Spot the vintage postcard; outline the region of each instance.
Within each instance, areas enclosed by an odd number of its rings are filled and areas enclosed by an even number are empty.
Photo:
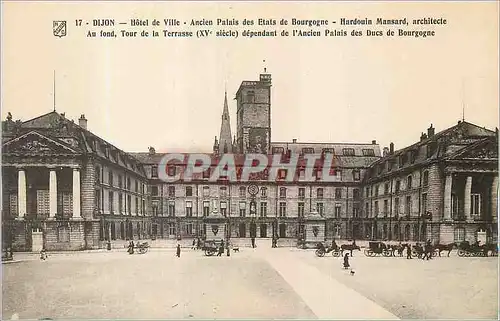
[[[498,244],[499,6],[497,1],[470,2],[386,1],[299,2],[131,1],[2,1],[1,115],[2,119],[1,175],[2,319],[341,319],[498,319]]]

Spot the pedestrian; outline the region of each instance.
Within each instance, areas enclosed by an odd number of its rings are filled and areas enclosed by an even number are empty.
[[[176,256],[180,258],[181,252],[181,248],[179,243],[177,243]]]
[[[196,248],[196,239],[193,239],[192,245],[192,249],[195,250]]]
[[[42,248],[41,252],[40,250],[40,259],[42,260],[46,260],[47,258],[47,256],[45,248]]]
[[[201,243],[199,236],[197,239],[197,245],[196,246],[198,250],[202,247],[200,247]]]
[[[219,249],[217,256],[221,256],[224,251],[224,247],[223,243],[224,245],[223,240],[220,244]]]
[[[134,242],[131,240],[129,243],[128,250],[128,252],[131,256],[134,252]]]
[[[412,259],[412,251],[411,246],[410,244],[406,244],[406,251],[407,259]]]
[[[348,269],[350,267],[349,260],[349,253],[346,253],[344,257],[344,264],[343,262],[344,269]]]
[[[252,248],[255,248],[255,238],[253,237],[251,238]]]

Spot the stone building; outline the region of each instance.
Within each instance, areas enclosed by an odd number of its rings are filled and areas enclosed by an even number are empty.
[[[142,165],[132,156],[124,152],[87,130],[87,121],[83,114],[77,124],[55,111],[26,121],[13,121],[11,114],[2,124],[2,232],[4,244],[11,244],[15,250],[28,250],[39,251],[43,247],[49,250],[73,250],[102,248],[108,239],[146,238],[150,236],[151,226],[149,216],[147,182]]]
[[[419,142],[395,152],[392,142],[390,148],[385,150],[383,157],[372,164],[363,182],[363,198],[365,216],[371,219],[371,223],[365,224],[364,233],[377,239],[411,241],[424,241],[428,239],[445,244],[456,242],[481,240],[483,244],[487,242],[496,242],[498,233],[497,229],[498,207],[498,133],[460,120],[457,125],[435,134],[435,130],[431,124],[426,133],[422,133]]]
[[[498,133],[463,121],[436,134],[432,125],[417,143],[395,151],[392,143],[381,152],[376,140],[365,143],[333,143],[273,142],[271,138],[271,75],[265,72],[255,81],[243,81],[236,94],[237,120],[236,136],[231,132],[229,106],[225,94],[219,138],[215,138],[212,152],[206,154],[213,161],[209,170],[194,176],[191,181],[181,180],[171,183],[161,180],[158,165],[165,154],[150,147],[146,153],[126,153],[87,130],[87,121],[83,115],[76,124],[55,111],[24,122],[12,120],[11,114],[2,124],[2,228],[4,244],[11,244],[15,250],[54,250],[103,248],[110,241],[113,246],[121,246],[128,239],[190,240],[210,234],[224,237],[242,245],[250,243],[250,238],[265,239],[278,236],[280,245],[295,245],[299,238],[321,239],[419,241],[428,239],[442,243],[458,242],[462,240],[492,242],[497,240],[498,162]],[[276,180],[268,181],[269,171],[251,175],[249,181],[232,181],[224,178],[213,182],[208,179],[219,159],[226,153],[234,153],[238,174],[242,168],[246,154],[253,153],[267,154],[269,165],[276,154],[285,162],[293,154],[299,157],[297,170],[290,181],[284,179],[287,173],[281,169]],[[328,156],[334,157],[330,173],[335,178],[328,182],[320,180],[322,161]],[[186,170],[186,162],[179,162],[168,167],[168,175],[173,176]],[[220,234],[206,221],[215,216],[223,223]],[[305,172],[313,172],[313,179],[304,179]],[[315,162],[305,162],[309,157],[317,157]]]

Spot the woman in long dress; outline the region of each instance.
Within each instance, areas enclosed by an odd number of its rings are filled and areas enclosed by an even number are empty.
[[[350,267],[349,260],[349,253],[346,253],[344,257],[344,265],[343,263],[344,269],[348,269]]]

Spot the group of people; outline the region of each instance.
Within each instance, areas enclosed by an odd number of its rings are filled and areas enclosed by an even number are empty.
[[[421,258],[424,260],[428,260],[432,259],[432,254],[434,249],[430,240],[427,240],[423,247],[420,243],[416,243],[414,247],[419,256],[422,255]],[[412,248],[410,244],[406,244],[406,253],[407,259],[412,259]],[[402,246],[401,243],[398,245]]]

